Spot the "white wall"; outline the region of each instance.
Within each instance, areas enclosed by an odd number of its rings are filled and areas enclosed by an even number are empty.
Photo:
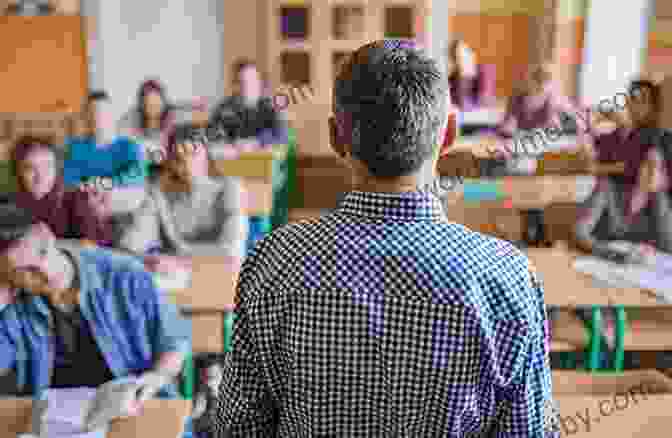
[[[580,76],[581,96],[586,103],[598,104],[601,99],[611,99],[617,93],[623,91],[633,76],[641,72],[643,58],[646,50],[650,6],[651,0],[631,0],[614,2],[614,0],[589,0],[588,5],[584,51],[584,63]]]
[[[158,76],[166,86],[169,96],[174,99],[189,99],[195,96],[218,97],[225,91],[222,80],[223,56],[223,14],[224,2],[220,0],[116,0],[112,1],[92,0],[83,0],[83,13],[96,17],[98,34],[98,40],[90,43],[91,53],[90,77],[91,87],[102,87],[110,93],[114,115],[120,117],[134,102],[139,84],[145,77]]]

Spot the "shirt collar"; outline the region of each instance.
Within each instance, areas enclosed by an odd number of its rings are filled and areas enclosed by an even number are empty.
[[[365,217],[373,219],[378,219],[398,221],[442,221],[445,217],[441,203],[438,197],[427,190],[398,193],[384,193],[353,191],[348,193],[339,205],[337,212],[348,215]]]

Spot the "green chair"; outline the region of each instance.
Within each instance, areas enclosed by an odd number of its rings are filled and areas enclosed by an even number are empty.
[[[586,352],[588,356],[586,363],[586,370],[593,372],[622,372],[624,368],[624,336],[626,328],[627,316],[624,306],[616,306],[616,322],[615,350],[613,363],[610,368],[600,368],[602,330],[603,320],[601,306],[594,305],[592,308],[591,322],[586,328],[589,334],[589,347]]]
[[[231,351],[232,336],[233,324],[235,320],[235,312],[227,312],[224,316],[224,331],[223,335],[224,339],[224,353],[227,353]]]
[[[192,400],[195,384],[195,371],[194,366],[193,353],[190,351],[185,359],[180,381],[180,393],[183,399],[188,400]]]

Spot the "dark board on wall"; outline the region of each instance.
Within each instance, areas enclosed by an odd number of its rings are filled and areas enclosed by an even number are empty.
[[[0,62],[0,113],[30,113],[62,111],[63,105],[70,107],[73,111],[79,111],[88,87],[86,48],[83,17],[76,16],[15,17],[2,16],[0,20]]]

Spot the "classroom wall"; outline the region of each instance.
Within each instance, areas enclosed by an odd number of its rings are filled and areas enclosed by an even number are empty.
[[[537,0],[520,0],[504,2],[500,0],[482,0],[478,2],[466,0],[453,0],[448,19],[451,36],[461,36],[476,51],[479,62],[496,65],[497,81],[497,97],[506,97],[510,95],[514,82],[520,79],[530,63],[539,60],[541,49],[538,44],[542,36],[540,29],[540,21],[545,11],[545,2]]]
[[[652,0],[653,5],[648,36],[648,45],[646,61],[647,67],[647,71],[654,73],[672,74],[672,2],[669,0]]]
[[[95,78],[94,82],[104,87],[112,95],[114,116],[120,116],[134,103],[138,86],[143,79],[149,76],[159,76],[166,85],[170,96],[175,99],[189,99],[195,96],[216,97],[223,95],[223,32],[224,0],[155,0],[149,1],[125,0],[110,1],[94,0],[84,0],[96,18],[97,35],[95,59],[92,74]]]
[[[589,0],[586,24],[585,45],[581,75],[581,94],[586,102],[596,103],[603,99],[610,98],[627,87],[627,83],[642,71],[648,30],[650,9],[650,0],[629,0],[625,2],[619,2],[616,8],[613,0]]]

